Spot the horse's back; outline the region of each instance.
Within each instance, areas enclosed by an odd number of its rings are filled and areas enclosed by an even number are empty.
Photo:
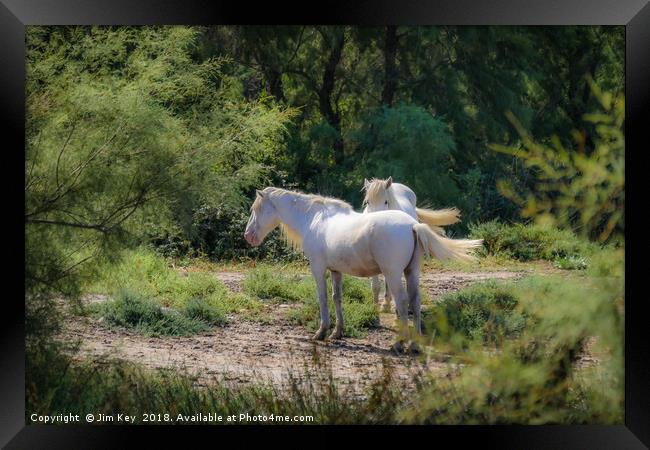
[[[405,212],[398,210],[387,210],[381,212],[373,213],[369,219],[371,223],[370,240],[370,250],[378,264],[382,267],[393,266],[398,267],[400,271],[407,266],[412,257],[416,238],[412,227],[419,222]]]
[[[370,276],[378,274],[381,268],[390,265],[394,265],[406,267],[411,258],[414,246],[413,226],[417,221],[404,212],[397,210],[387,210],[368,214],[342,215],[328,219],[323,246],[326,256],[328,268],[358,276]]]

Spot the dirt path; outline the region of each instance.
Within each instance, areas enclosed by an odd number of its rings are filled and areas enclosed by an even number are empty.
[[[381,313],[380,326],[369,331],[366,337],[358,339],[348,338],[334,342],[315,342],[310,339],[312,333],[303,327],[289,324],[284,318],[290,305],[271,305],[272,324],[260,324],[232,316],[225,327],[216,327],[208,332],[189,337],[148,338],[126,330],[111,330],[95,319],[74,317],[67,321],[64,336],[82,340],[82,355],[109,356],[136,361],[152,368],[181,367],[198,376],[200,385],[214,378],[236,385],[269,382],[280,388],[286,387],[288,380],[287,371],[298,368],[291,373],[318,373],[312,370],[317,360],[328,361],[334,378],[342,387],[349,387],[354,394],[362,395],[364,387],[382,375],[382,364],[386,363],[394,367],[397,380],[404,383],[406,388],[412,388],[413,376],[424,372],[446,374],[450,368],[446,355],[435,354],[425,359],[404,355],[395,355],[389,349],[395,338],[394,313]],[[522,272],[450,272],[424,273],[421,278],[422,285],[434,299],[445,293],[457,290],[474,282],[490,279],[511,279],[520,277]],[[240,291],[245,272],[216,272],[217,276],[233,291]],[[86,301],[104,301],[104,296],[92,296]]]

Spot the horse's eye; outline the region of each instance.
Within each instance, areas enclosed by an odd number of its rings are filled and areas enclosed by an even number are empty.
[[[385,201],[385,205],[387,206],[389,202],[387,201]]]

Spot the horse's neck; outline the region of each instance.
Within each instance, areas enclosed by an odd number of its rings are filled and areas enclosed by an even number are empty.
[[[414,192],[408,186],[398,183],[393,183],[392,188],[393,193],[394,197],[399,198],[404,198],[415,206],[416,196]]]
[[[309,227],[309,225],[313,220],[314,216],[319,212],[316,208],[310,208],[307,200],[298,196],[287,195],[277,198],[274,202],[281,222],[297,233],[303,238]]]

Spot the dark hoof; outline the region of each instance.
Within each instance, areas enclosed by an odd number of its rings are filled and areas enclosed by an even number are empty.
[[[321,330],[320,330],[313,335],[313,340],[317,340],[321,341],[325,339],[326,331],[325,329]]]
[[[410,346],[409,344],[408,352],[411,354],[420,354],[421,352],[420,346],[415,342],[411,342]]]
[[[404,346],[402,342],[397,342],[392,345],[391,350],[395,353],[399,355],[403,353],[404,351]]]
[[[343,335],[342,331],[333,331],[335,332],[331,333],[328,339],[333,340],[337,340],[342,338],[343,336]]]

